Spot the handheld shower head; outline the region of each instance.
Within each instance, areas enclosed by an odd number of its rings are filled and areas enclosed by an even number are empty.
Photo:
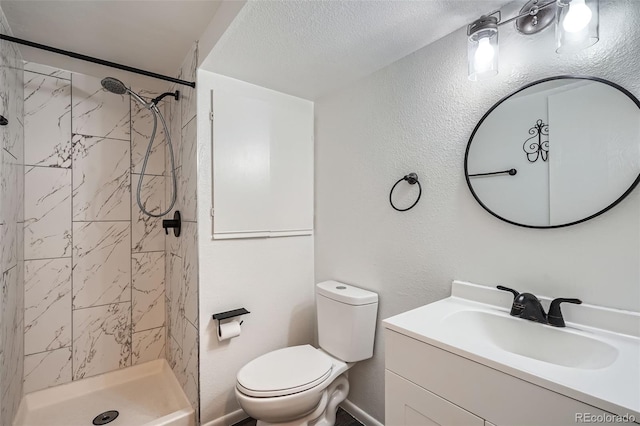
[[[120,95],[128,94],[151,112],[153,117],[153,128],[143,162],[137,187],[136,198],[138,205],[142,212],[151,217],[160,217],[172,210],[176,200],[177,190],[177,181],[174,160],[174,153],[170,135],[164,118],[156,104],[166,96],[174,96],[177,101],[179,98],[179,92],[167,92],[162,94],[150,102],[145,101],[141,96],[126,87],[124,83],[117,79],[112,77],[107,77],[101,80],[102,87],[108,92]],[[145,176],[145,172],[152,149],[156,134],[158,117],[160,118],[166,137],[166,141],[170,155],[173,188],[171,202],[167,210],[160,213],[154,213],[147,210],[142,202],[141,196],[143,180]]]
[[[101,80],[101,84],[103,88],[112,93],[121,95],[126,94],[128,90],[126,86],[119,80],[112,77],[107,77]]]
[[[112,77],[107,77],[101,80],[101,84],[104,89],[112,93],[120,95],[129,94],[147,109],[151,109],[153,105],[147,102],[139,95],[126,87],[124,83],[117,79]]]

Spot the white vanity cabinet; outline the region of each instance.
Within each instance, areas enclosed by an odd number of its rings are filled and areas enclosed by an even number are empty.
[[[312,102],[240,81],[217,75],[211,100],[212,110],[213,172],[213,237],[217,239],[270,237],[311,234],[313,226],[313,131],[314,115]]]
[[[386,426],[458,425],[475,426],[576,425],[576,413],[587,413],[591,415],[609,414],[599,409],[505,373],[394,331],[387,329],[385,333],[385,352],[386,356],[385,393]]]

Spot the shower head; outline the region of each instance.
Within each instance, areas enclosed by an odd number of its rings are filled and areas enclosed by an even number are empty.
[[[112,93],[121,95],[126,94],[128,90],[126,86],[119,80],[112,77],[106,77],[100,82],[103,88]]]
[[[132,97],[146,108],[151,110],[153,104],[146,102],[141,96],[134,92],[130,89],[126,87],[124,83],[117,79],[112,77],[107,77],[101,80],[101,84],[104,89],[114,94],[123,95],[127,93],[131,95]]]

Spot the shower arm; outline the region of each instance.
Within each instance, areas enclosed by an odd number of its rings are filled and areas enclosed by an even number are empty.
[[[178,99],[179,101],[180,96],[180,92],[181,91],[177,90],[174,92],[166,92],[153,99],[151,102],[152,104],[157,105],[164,97],[169,96],[173,96],[177,102]]]

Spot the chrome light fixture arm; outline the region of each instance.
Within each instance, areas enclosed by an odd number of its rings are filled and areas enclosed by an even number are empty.
[[[497,25],[499,26],[510,23],[516,20],[529,16],[536,16],[539,12],[539,11],[548,7],[556,4],[558,0],[551,0],[539,5],[537,4],[532,5],[530,8],[524,7],[519,14],[515,16],[503,21],[502,19],[501,10],[496,10],[483,16],[477,20],[472,23],[468,24],[467,29],[467,36],[470,36],[475,29],[477,29],[477,25],[480,21],[489,17],[495,16],[497,20]]]

